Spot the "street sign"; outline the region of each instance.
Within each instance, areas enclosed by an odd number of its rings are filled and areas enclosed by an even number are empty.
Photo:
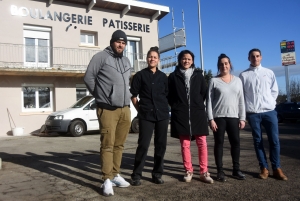
[[[295,45],[294,41],[282,41],[280,44],[281,49],[281,53],[295,52]]]
[[[296,56],[295,52],[292,52],[288,53],[283,53],[281,54],[282,64],[284,66],[291,65],[295,65],[296,63]]]
[[[296,64],[296,58],[295,49],[295,45],[294,41],[282,41],[281,43],[280,41],[281,56],[282,64],[283,66],[292,65]]]

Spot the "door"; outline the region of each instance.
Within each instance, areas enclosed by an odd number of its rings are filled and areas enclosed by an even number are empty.
[[[89,103],[89,105],[85,108],[88,112],[89,121],[88,122],[88,126],[87,130],[99,130],[99,124],[98,120],[96,107],[95,104],[95,100],[93,100],[93,101]]]

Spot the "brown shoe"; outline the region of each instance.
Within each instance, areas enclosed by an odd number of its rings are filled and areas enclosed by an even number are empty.
[[[259,174],[259,178],[263,179],[267,179],[269,174],[269,173],[268,169],[264,168],[262,170],[261,168],[261,173]]]
[[[285,176],[280,168],[275,169],[277,170],[273,170],[273,174],[274,178],[278,179],[279,180],[287,180],[289,179]]]

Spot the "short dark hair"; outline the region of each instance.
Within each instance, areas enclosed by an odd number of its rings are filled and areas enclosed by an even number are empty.
[[[261,52],[258,48],[254,48],[250,50],[248,54],[248,56],[249,58],[253,51],[254,53],[255,51],[260,53],[261,56]]]
[[[148,58],[151,52],[156,52],[158,54],[158,58],[160,58],[159,48],[156,46],[155,47],[151,47],[147,53],[147,58]]]
[[[189,50],[183,50],[179,53],[178,58],[178,66],[181,66],[180,62],[182,58],[185,54],[190,54],[193,60],[193,65],[192,63],[191,67],[195,67],[194,61],[194,57],[195,57],[193,53],[194,52],[192,52]]]
[[[217,74],[219,74],[219,65],[221,61],[221,59],[226,58],[227,58],[230,65],[230,68],[233,72],[233,66],[230,59],[226,54],[222,53],[223,54],[220,54],[218,58],[217,67],[218,71]]]

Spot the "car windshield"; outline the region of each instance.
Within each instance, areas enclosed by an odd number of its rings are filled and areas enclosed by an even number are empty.
[[[92,98],[93,100],[93,97],[91,96],[86,96],[84,97],[79,100],[72,106],[70,107],[73,108],[80,108],[87,104]]]

